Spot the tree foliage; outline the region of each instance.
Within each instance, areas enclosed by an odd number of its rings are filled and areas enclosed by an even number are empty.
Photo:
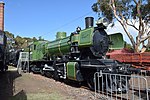
[[[39,40],[38,38],[39,41],[43,41],[45,40],[41,37],[43,36],[39,36]]]
[[[11,33],[7,31],[5,31],[6,36],[10,38],[14,38],[14,34]]]
[[[7,37],[7,42],[9,45],[20,49],[20,48],[24,48],[27,47],[28,44],[35,41],[37,41],[39,40],[35,37],[31,38],[27,37],[23,37],[19,36],[19,35],[15,37],[14,34],[7,31],[5,31],[5,33]],[[40,38],[43,40],[45,39]]]
[[[37,37],[34,37],[32,38],[33,42],[38,41],[36,38]]]
[[[113,23],[114,19],[115,19],[120,22],[124,30],[128,36],[131,42],[135,52],[143,52],[147,49],[146,48],[150,47],[150,2],[149,0],[97,0],[97,3],[94,3],[92,7],[93,11],[99,13],[107,18]],[[133,38],[132,33],[129,32],[129,26],[135,28],[133,29],[137,30],[137,35],[135,40],[134,41],[134,36]],[[142,45],[142,47],[140,50],[140,45]],[[147,39],[149,42],[145,42]],[[136,26],[137,25],[139,26]]]

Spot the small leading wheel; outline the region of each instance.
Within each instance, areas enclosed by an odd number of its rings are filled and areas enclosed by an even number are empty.
[[[107,84],[106,88],[107,86],[106,90],[107,88],[107,91],[112,92],[125,93],[129,90],[129,82],[128,78],[117,76],[106,76],[109,77],[107,81],[108,84]]]
[[[92,90],[99,90],[100,88],[100,79],[98,79],[97,75],[93,75],[96,73],[94,72],[90,72],[88,75],[87,79],[87,83],[88,87]],[[95,76],[97,77],[94,77]]]
[[[40,74],[43,76],[45,76],[45,73],[42,68],[40,70]]]
[[[60,79],[57,71],[55,68],[54,73],[54,79],[57,81],[61,80]]]
[[[126,93],[129,89],[130,85],[129,84],[129,80],[124,77],[121,77],[121,80],[119,77],[119,80],[117,82],[117,88],[118,92]]]
[[[56,61],[53,62],[54,74],[54,79],[57,81],[59,81],[58,68],[56,65]]]

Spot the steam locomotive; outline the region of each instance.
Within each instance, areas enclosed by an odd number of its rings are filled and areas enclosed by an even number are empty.
[[[71,35],[67,37],[65,32],[58,32],[56,36],[56,40],[52,41],[37,41],[30,44],[28,50],[29,50],[30,70],[31,71],[35,73],[39,71],[42,75],[47,74],[51,75],[55,80],[66,79],[72,80],[80,82],[87,82],[88,85],[93,91],[94,87],[94,73],[102,71],[102,72],[107,73],[123,74],[125,75],[130,74],[130,71],[128,71],[129,65],[123,64],[117,61],[112,59],[108,59],[105,57],[106,53],[109,49],[113,43],[112,38],[116,43],[119,42],[120,48],[124,43],[123,38],[120,38],[122,35],[118,33],[114,35],[108,35],[105,31],[105,30],[107,26],[107,20],[106,18],[98,19],[96,23],[96,27],[93,26],[93,22],[94,18],[92,17],[87,17],[85,18],[86,24],[86,28],[82,30],[81,29],[80,27],[77,27],[75,32],[71,33]],[[112,90],[114,87],[114,91],[122,91],[119,89],[127,88],[129,87],[122,87],[124,86],[119,87],[111,86]],[[117,80],[113,80],[119,84],[120,81]],[[117,41],[119,36],[120,41]],[[127,82],[120,84],[122,85],[123,85]],[[121,85],[116,85],[116,86],[120,86]]]

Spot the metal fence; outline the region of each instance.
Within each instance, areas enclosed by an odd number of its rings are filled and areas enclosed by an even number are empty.
[[[149,92],[150,86],[150,77],[148,76],[134,75],[136,74],[130,75],[112,74],[108,73],[96,72],[94,76],[95,90],[95,100],[149,100],[150,98],[150,90]],[[149,86],[148,84],[149,82]]]
[[[27,52],[20,52],[19,57],[18,63],[17,66],[18,73],[21,74],[22,69],[25,73],[25,71],[29,71],[29,53]]]

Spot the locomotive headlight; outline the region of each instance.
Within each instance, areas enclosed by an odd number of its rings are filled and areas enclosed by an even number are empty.
[[[104,17],[99,19],[96,21],[97,26],[98,25],[102,25],[106,27],[109,25],[109,20],[106,18]]]

